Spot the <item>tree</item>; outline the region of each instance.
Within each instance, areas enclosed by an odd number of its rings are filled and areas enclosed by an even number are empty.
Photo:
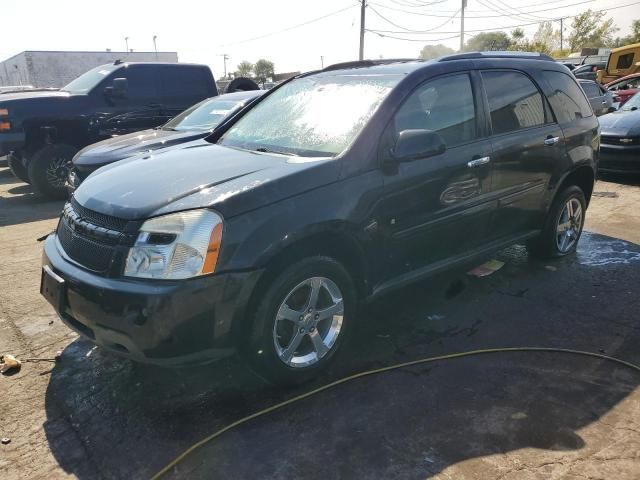
[[[537,32],[533,35],[533,44],[538,46],[540,49],[534,50],[544,53],[550,53],[560,47],[560,30],[554,30],[552,22],[544,22],[539,25]]]
[[[437,58],[454,53],[454,50],[441,44],[435,45],[427,45],[423,47],[420,53],[420,58],[427,60]]]
[[[269,78],[273,78],[274,74],[274,66],[273,62],[263,59],[259,59],[256,63],[254,67],[255,76],[258,81],[264,84]]]
[[[236,73],[236,77],[249,77],[251,76],[253,71],[254,71],[254,65],[247,61],[243,61],[239,64],[238,64]]]
[[[616,38],[615,43],[615,47],[623,46],[636,43],[640,43],[640,20],[633,20],[631,28],[632,32],[631,34],[625,37],[620,38]]]
[[[467,41],[464,47],[464,51],[485,51],[506,50],[510,49],[512,42],[511,38],[504,32],[484,32],[476,35]]]
[[[613,46],[615,42],[613,35],[619,30],[614,24],[612,19],[606,19],[601,12],[593,11],[590,9],[575,17],[571,25],[572,31],[568,38],[571,51],[577,51],[584,47],[604,47]]]

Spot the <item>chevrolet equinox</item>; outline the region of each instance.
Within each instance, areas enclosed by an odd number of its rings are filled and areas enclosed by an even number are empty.
[[[586,97],[567,68],[539,54],[487,52],[458,54],[431,61],[364,61],[336,65],[299,76],[274,88],[227,126],[203,142],[119,162],[94,172],[76,191],[63,210],[56,232],[47,238],[44,249],[41,291],[69,327],[109,350],[143,362],[172,365],[213,360],[237,351],[265,378],[282,383],[303,381],[323,371],[344,345],[354,327],[359,304],[454,265],[466,265],[510,244],[526,242],[532,255],[559,257],[573,253],[581,234],[597,168],[599,126]]]

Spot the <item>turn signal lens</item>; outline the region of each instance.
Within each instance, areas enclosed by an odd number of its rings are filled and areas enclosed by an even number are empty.
[[[214,273],[219,254],[222,238],[222,224],[218,223],[212,231],[202,271],[203,274]]]

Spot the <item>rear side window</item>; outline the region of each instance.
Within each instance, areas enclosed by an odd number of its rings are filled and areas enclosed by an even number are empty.
[[[159,69],[160,85],[160,94],[162,97],[195,99],[192,103],[210,96],[209,87],[209,83],[206,77],[206,71],[201,68],[193,68],[185,66],[180,67],[168,66],[164,66]]]
[[[537,88],[527,76],[518,72],[508,71],[483,71],[482,76],[490,109],[493,134],[500,134],[545,124],[545,114],[542,96]]]
[[[127,97],[132,100],[149,101],[155,100],[156,96],[155,82],[153,69],[145,66],[129,66],[124,69],[118,71],[114,74],[114,78],[127,78]]]
[[[565,73],[554,71],[544,71],[543,75],[551,87],[551,92],[548,98],[559,123],[564,123],[573,121],[576,119],[590,117],[593,113],[591,107],[581,89],[571,77]]]
[[[583,89],[587,95],[588,98],[592,98],[597,97],[602,95],[602,93],[599,87],[594,83],[582,83],[581,85]]]
[[[633,63],[634,53],[630,53],[628,54],[624,54],[619,57],[616,65],[616,69],[626,69],[632,66]]]
[[[436,132],[441,136],[449,148],[477,139],[475,106],[470,78],[466,73],[444,77],[429,81],[419,87],[404,103],[394,118],[394,125],[396,133],[411,129],[424,129]]]

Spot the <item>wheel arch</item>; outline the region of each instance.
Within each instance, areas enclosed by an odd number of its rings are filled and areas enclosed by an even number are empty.
[[[580,165],[568,172],[557,185],[552,198],[554,198],[561,192],[570,186],[575,185],[581,188],[584,194],[587,205],[588,206],[593,193],[595,178],[596,178],[594,169],[589,165]]]

